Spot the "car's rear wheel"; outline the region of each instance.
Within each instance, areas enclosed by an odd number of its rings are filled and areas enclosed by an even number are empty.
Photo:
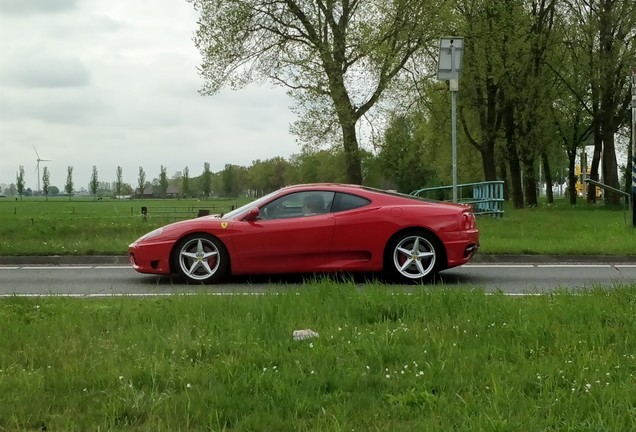
[[[173,268],[190,281],[205,283],[214,283],[218,282],[226,276],[229,268],[229,256],[225,247],[216,237],[201,233],[191,235],[180,240],[173,251]]]
[[[385,260],[385,269],[390,276],[402,282],[414,282],[421,283],[431,281],[435,276],[440,268],[443,255],[441,248],[437,239],[432,235],[425,231],[408,231],[398,235],[389,243]]]

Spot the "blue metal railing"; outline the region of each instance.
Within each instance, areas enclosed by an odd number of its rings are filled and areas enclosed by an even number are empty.
[[[485,182],[471,183],[461,184],[457,185],[458,198],[458,202],[472,204],[475,215],[490,215],[496,217],[502,217],[504,213],[503,202],[504,204],[504,196],[503,191],[504,181],[487,181]],[[448,201],[452,200],[452,192],[453,186],[441,186],[437,187],[425,188],[411,192],[409,195],[444,201]]]

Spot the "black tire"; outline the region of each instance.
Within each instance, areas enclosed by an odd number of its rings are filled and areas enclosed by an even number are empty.
[[[173,270],[177,272],[191,282],[204,283],[217,283],[227,276],[229,268],[229,255],[226,248],[221,241],[210,235],[203,233],[198,233],[187,236],[177,242],[172,253],[172,262]]]
[[[384,265],[385,272],[391,279],[404,283],[427,283],[433,281],[443,264],[444,254],[438,239],[428,232],[420,230],[412,230],[401,233],[393,238],[388,244],[385,254]]]

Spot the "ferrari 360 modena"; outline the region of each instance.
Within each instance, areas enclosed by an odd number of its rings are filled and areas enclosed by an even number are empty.
[[[440,271],[464,264],[476,253],[479,245],[479,234],[472,209],[469,205],[424,200],[407,195],[356,185],[328,184],[308,184],[285,187],[223,215],[205,216],[169,224],[146,234],[128,246],[130,261],[134,269],[141,273],[164,275],[180,274],[189,281],[203,283],[216,283],[234,275],[249,275],[345,272],[382,273],[394,280],[405,282],[428,282]]]

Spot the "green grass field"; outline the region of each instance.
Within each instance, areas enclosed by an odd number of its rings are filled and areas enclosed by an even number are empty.
[[[0,431],[8,431],[434,431],[636,431],[636,322],[634,318],[636,284],[575,294],[566,292],[520,298],[485,294],[477,290],[422,289],[408,295],[388,292],[384,286],[367,285],[362,291],[353,284],[337,284],[325,280],[286,294],[255,296],[177,296],[166,298],[117,298],[94,300],[51,298],[11,298],[0,301]],[[291,331],[308,327],[320,333],[318,338],[293,342]]]
[[[32,198],[21,201],[0,200],[0,255],[65,255],[126,254],[128,244],[152,229],[171,222],[196,217],[199,210],[208,210],[211,214],[227,212],[234,206],[240,205],[250,200],[221,199],[209,200],[178,200],[174,199],[132,200],[123,200],[105,199],[100,201],[60,198],[45,201],[41,198]],[[144,218],[141,213],[142,206],[147,208],[147,214]]]
[[[232,207],[246,203],[249,199],[185,200],[118,200],[106,199],[101,201],[81,200],[31,198],[23,201],[0,199],[0,255],[35,255],[44,254],[67,255],[102,254],[125,254],[130,243],[143,234],[159,226],[178,220],[195,217],[200,209],[216,213],[228,212]],[[498,220],[484,215],[477,220],[481,232],[481,253],[615,255],[636,255],[636,231],[631,225],[631,213],[620,209],[582,204],[573,207],[562,200],[553,205],[517,210],[507,206],[504,217]],[[148,218],[142,218],[140,209],[144,206],[148,208]]]

